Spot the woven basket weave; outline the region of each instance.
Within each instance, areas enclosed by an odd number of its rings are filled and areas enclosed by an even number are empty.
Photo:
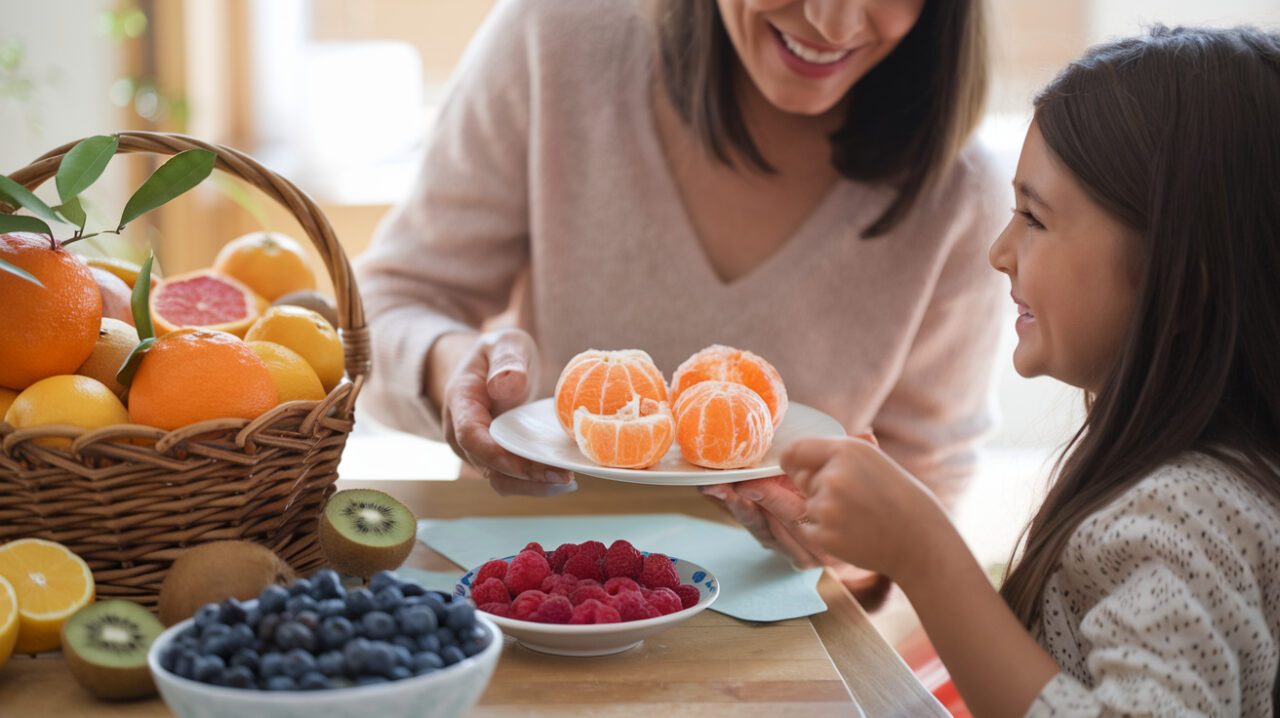
[[[167,156],[198,147],[217,154],[216,168],[247,181],[290,210],[320,253],[334,284],[347,377],[322,400],[286,402],[254,420],[230,419],[202,422],[171,432],[132,424],[89,431],[67,426],[43,426],[19,431],[0,420],[0,544],[25,536],[60,542],[86,560],[93,571],[99,597],[128,599],[154,609],[161,581],[173,560],[187,547],[216,540],[243,539],[266,545],[303,574],[322,565],[317,536],[317,517],[337,478],[337,466],[353,421],[354,402],[369,372],[370,345],[363,310],[350,265],[326,218],[304,192],[240,152],[180,135],[148,132],[124,132],[119,135],[119,153],[147,152]],[[55,174],[63,156],[76,144],[70,143],[48,153],[9,177],[32,190]],[[74,439],[67,451],[36,445],[35,439],[54,436]],[[151,441],[121,443],[129,437]]]

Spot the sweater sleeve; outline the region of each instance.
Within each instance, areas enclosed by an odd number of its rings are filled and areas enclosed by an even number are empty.
[[[1276,675],[1277,642],[1265,614],[1264,564],[1261,554],[1270,541],[1274,515],[1267,515],[1257,494],[1225,490],[1206,475],[1174,480],[1157,475],[1155,482],[1147,480],[1082,525],[1064,555],[1064,571],[1072,571],[1075,585],[1097,585],[1103,596],[1083,617],[1076,640],[1087,648],[1085,658],[1091,686],[1060,672],[1045,686],[1027,715],[1066,718],[1133,715],[1152,716],[1216,716],[1261,714],[1262,706],[1246,703],[1270,692]]]
[[[423,382],[423,363],[434,342],[446,333],[477,330],[485,320],[506,309],[518,272],[529,262],[527,169],[531,84],[529,26],[525,18],[534,2],[512,1],[498,4],[463,56],[427,142],[419,176],[409,196],[381,224],[368,251],[359,259],[357,270],[372,337],[372,370],[361,404],[378,419],[402,430],[438,439],[442,433],[436,410],[428,405]]]

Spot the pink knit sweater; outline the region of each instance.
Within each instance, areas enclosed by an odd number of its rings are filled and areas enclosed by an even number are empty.
[[[428,143],[420,178],[405,201],[384,221],[358,269],[374,342],[374,370],[361,402],[373,415],[401,429],[437,439],[440,421],[423,397],[422,366],[427,351],[442,333],[472,330],[507,307],[516,286],[524,292],[516,321],[536,338],[542,357],[537,394],[547,396],[566,361],[584,349],[643,348],[668,376],[690,354],[715,342],[761,353],[780,370],[793,401],[815,406],[840,420],[852,433],[872,426],[886,451],[949,500],[972,467],[974,441],[991,425],[988,388],[999,331],[1002,283],[985,256],[1003,220],[1007,193],[986,155],[972,147],[961,155],[891,234],[867,242],[857,236],[889,202],[891,190],[842,179],[778,252],[746,276],[726,283],[713,271],[692,228],[659,143],[649,91],[656,67],[656,38],[635,4],[627,0],[513,0],[499,4],[464,56]]]

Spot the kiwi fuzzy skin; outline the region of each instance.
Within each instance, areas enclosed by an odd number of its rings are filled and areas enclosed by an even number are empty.
[[[68,627],[72,624],[70,620],[63,624],[61,635],[63,656],[68,669],[79,685],[98,698],[108,700],[130,700],[154,695],[157,691],[147,662],[133,668],[106,667],[94,664],[81,657],[77,651],[74,640],[69,636]]]
[[[248,541],[218,541],[191,547],[176,559],[166,575],[159,594],[158,615],[163,625],[170,626],[192,616],[204,604],[234,598],[246,600],[254,598],[269,584],[291,584],[296,577],[292,568],[268,548]]]
[[[400,567],[411,553],[415,538],[415,533],[411,531],[406,539],[398,544],[382,547],[374,547],[361,544],[345,536],[329,519],[326,515],[322,514],[319,523],[319,535],[322,552],[335,570],[367,579],[380,570],[394,570]]]

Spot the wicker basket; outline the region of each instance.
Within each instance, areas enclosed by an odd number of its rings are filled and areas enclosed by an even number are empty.
[[[239,539],[254,541],[274,550],[302,574],[322,565],[317,536],[317,517],[337,478],[337,466],[353,421],[354,402],[369,372],[370,347],[362,306],[350,265],[326,218],[304,192],[240,152],[180,135],[145,132],[121,132],[118,153],[147,152],[168,156],[196,147],[216,152],[218,169],[245,180],[285,206],[295,216],[322,256],[335,288],[347,377],[322,400],[286,402],[252,421],[231,419],[203,422],[171,432],[137,425],[122,425],[91,431],[63,426],[45,426],[19,431],[0,420],[0,543],[23,537],[38,537],[62,543],[86,560],[93,571],[99,596],[129,599],[153,609],[161,582],[171,562],[187,547],[216,540]],[[10,176],[16,182],[33,189],[55,174],[62,157],[75,145],[69,142]],[[34,439],[55,436],[74,439],[69,449],[59,450],[35,444]],[[145,442],[120,443],[118,439],[135,437],[152,440]]]

